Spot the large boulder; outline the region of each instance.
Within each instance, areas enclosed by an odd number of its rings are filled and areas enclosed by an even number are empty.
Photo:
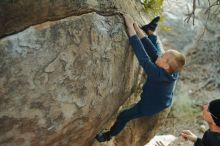
[[[48,21],[52,21],[57,20],[70,16],[75,16],[93,12],[99,13],[98,14],[107,16],[109,15],[113,15],[119,11],[124,12],[138,16],[142,13],[139,11],[141,6],[137,5],[141,1],[133,0],[129,1],[121,0],[39,0],[35,1],[27,0],[4,0],[0,2],[0,38],[4,36],[18,32],[30,26]],[[136,18],[140,20],[140,17]]]
[[[93,144],[96,133],[114,120],[114,118],[120,106],[134,93],[135,89],[139,87],[141,71],[139,67],[136,59],[128,44],[128,39],[123,19],[119,11],[128,12],[133,16],[136,16],[137,21],[143,22],[143,9],[139,2],[135,0],[127,2],[122,0],[116,1],[101,1],[97,0],[71,1],[64,1],[60,0],[52,1],[46,0],[32,1],[21,0],[17,1],[0,1],[0,23],[3,27],[0,28],[0,131],[0,145],[9,146],[62,146],[66,145],[79,146],[88,146]],[[133,133],[139,133],[138,129],[142,130],[141,135],[151,135],[159,124],[155,122],[156,118],[146,120],[141,119],[133,122],[139,122],[145,124],[145,128],[149,127],[150,130],[143,130],[143,125],[130,123],[133,128],[130,133],[124,133],[124,137],[120,138],[120,144],[128,146],[126,136],[136,138],[129,145],[142,145],[148,140],[142,137],[135,137]],[[135,142],[141,140],[142,144]],[[148,126],[145,122],[152,123]],[[116,140],[115,145],[118,145]]]

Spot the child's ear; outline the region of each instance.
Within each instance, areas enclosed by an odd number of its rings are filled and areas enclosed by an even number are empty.
[[[164,67],[164,69],[168,71],[169,69],[170,71],[170,67],[169,64],[165,64]]]

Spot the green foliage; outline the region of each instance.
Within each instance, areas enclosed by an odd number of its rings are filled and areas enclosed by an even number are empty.
[[[160,21],[161,23],[164,19],[163,12],[163,4],[164,0],[144,0],[143,4],[148,17],[151,19],[152,19],[157,16],[160,16]],[[163,25],[161,25],[160,24],[159,29],[162,30],[169,32],[171,31],[171,28],[167,26]]]
[[[152,18],[159,15],[162,16],[163,10],[163,1],[165,0],[144,0],[143,4],[146,12],[150,18]]]
[[[187,118],[191,117],[194,118],[200,116],[201,114],[201,106],[198,106],[196,101],[193,98],[186,95],[182,95],[181,97],[175,100],[173,107],[174,108],[173,113],[175,116],[176,117],[180,118],[189,117]]]

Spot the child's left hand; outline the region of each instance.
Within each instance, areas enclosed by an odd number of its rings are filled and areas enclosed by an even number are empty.
[[[133,18],[129,15],[127,14],[122,15],[124,16],[125,22],[127,26],[133,26],[134,22]]]

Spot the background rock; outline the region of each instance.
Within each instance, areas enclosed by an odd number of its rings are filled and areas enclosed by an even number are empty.
[[[197,135],[201,137],[203,134],[200,125],[205,125],[205,129],[209,128],[208,127],[207,123],[203,121],[202,116],[201,118],[202,105],[209,102],[214,99],[220,98],[220,88],[219,84],[220,74],[220,58],[219,60],[220,52],[220,43],[219,39],[220,31],[220,24],[219,20],[220,16],[219,9],[216,10],[217,7],[213,7],[209,20],[205,12],[207,8],[207,1],[200,1],[200,5],[197,4],[196,14],[195,21],[195,25],[192,24],[192,20],[188,25],[184,20],[186,16],[182,15],[187,13],[187,7],[191,8],[191,1],[178,1],[172,0],[170,1],[165,1],[164,9],[165,13],[165,18],[164,22],[167,26],[171,27],[172,31],[171,32],[163,31],[158,32],[165,48],[174,48],[180,50],[184,52],[187,58],[187,63],[185,69],[181,72],[181,77],[177,85],[175,102],[169,115],[165,122],[166,123],[161,129],[160,134],[172,134],[178,136],[180,132],[184,129],[189,129]],[[177,146],[191,146],[195,145],[180,138],[176,142],[171,144]],[[204,126],[203,129],[204,132]]]

